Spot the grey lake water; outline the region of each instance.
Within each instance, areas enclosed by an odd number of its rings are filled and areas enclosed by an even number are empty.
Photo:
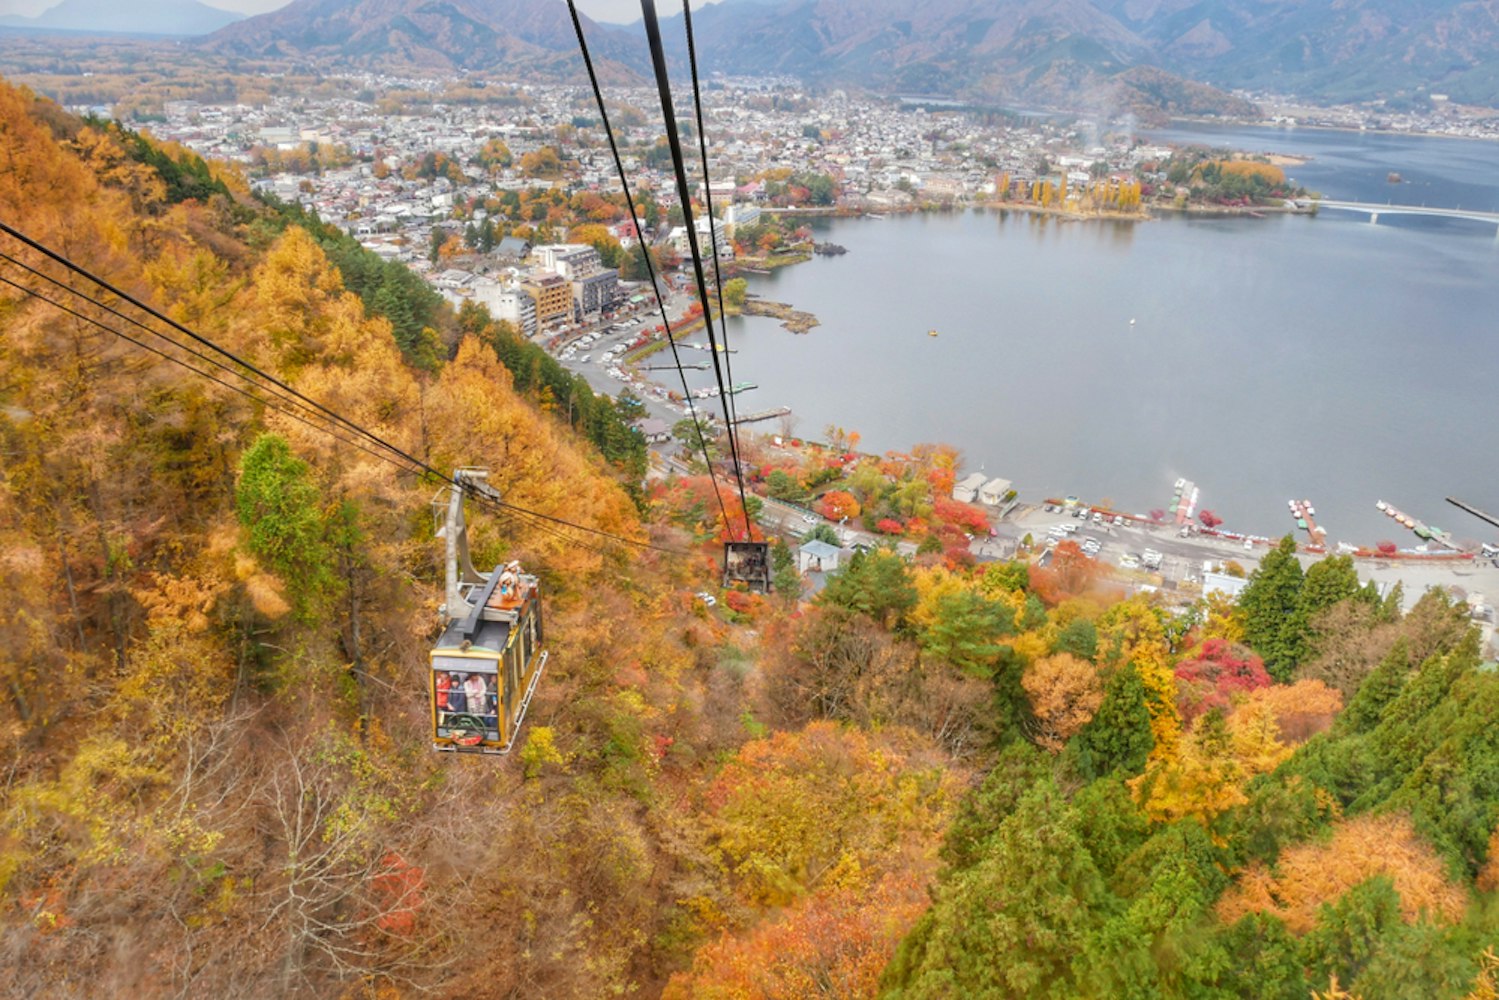
[[[1230,529],[1277,536],[1292,528],[1285,500],[1308,497],[1333,541],[1416,543],[1374,508],[1379,498],[1468,539],[1496,532],[1443,502],[1445,494],[1499,512],[1499,426],[1493,401],[1499,386],[1499,241],[1494,224],[1411,218],[1378,222],[1345,213],[1255,218],[1165,217],[1143,223],[1067,222],[1020,213],[966,212],[818,222],[818,236],[850,251],[751,279],[751,291],[816,313],[822,324],[807,335],[791,335],[770,319],[744,318],[730,323],[733,377],[760,385],[738,399],[740,412],[789,404],[798,434],[819,438],[830,423],[861,433],[863,450],[908,450],[918,442],[945,442],[962,450],[965,470],[1009,477],[1027,499],[1070,493],[1137,512],[1167,506],[1175,479],[1190,478]],[[1327,197],[1499,210],[1499,144],[1300,130],[1196,130],[1154,134],[1153,140],[1195,141],[1312,156],[1289,174]],[[1409,183],[1387,183],[1392,170]]]

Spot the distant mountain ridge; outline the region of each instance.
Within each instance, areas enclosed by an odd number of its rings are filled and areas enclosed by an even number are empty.
[[[244,15],[212,7],[194,0],[154,0],[150,3],[123,4],[109,0],[64,0],[34,17],[10,16],[0,17],[0,27],[74,32],[167,35],[190,37],[206,35],[244,19]]]
[[[747,0],[729,0],[694,13],[694,25],[702,61],[727,71],[775,70],[820,80],[847,80],[897,90],[925,90],[947,81],[950,90],[1047,98],[1064,98],[1069,90],[1092,91],[1125,69],[1141,66],[1219,86],[1286,91],[1341,100],[1447,93],[1460,100],[1499,105],[1499,4],[1492,0],[1340,0],[1336,3],[1277,0],[790,0],[771,5]]]
[[[946,94],[1079,105],[1151,103],[1230,111],[1234,102],[1195,83],[1280,91],[1341,100],[1384,98],[1412,101],[1435,91],[1476,103],[1499,104],[1499,0],[1342,0],[1330,4],[1297,0],[724,0],[693,13],[699,60],[705,72],[785,74],[828,85],[854,84],[885,92]],[[229,26],[204,43],[213,48],[245,55],[324,56],[370,64],[569,75],[579,72],[574,33],[562,0],[296,0],[283,9]],[[638,23],[624,28],[585,21],[591,48],[607,74],[621,83],[649,72]],[[685,61],[679,13],[662,21],[673,54]]]
[[[305,56],[349,59],[360,64],[449,70],[533,72],[544,75],[566,75],[581,69],[576,37],[565,3],[548,0],[295,0],[284,8],[234,24],[199,43],[216,51],[249,56]],[[629,36],[581,17],[595,60],[603,62],[602,75],[618,80],[633,75],[617,63],[617,58],[631,59]]]

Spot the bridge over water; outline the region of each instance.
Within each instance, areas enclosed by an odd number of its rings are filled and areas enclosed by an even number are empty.
[[[1321,199],[1312,203],[1320,210],[1339,210],[1369,215],[1371,224],[1377,224],[1380,215],[1399,215],[1456,218],[1493,224],[1499,227],[1499,212],[1494,212],[1397,204],[1391,203],[1382,204]]]

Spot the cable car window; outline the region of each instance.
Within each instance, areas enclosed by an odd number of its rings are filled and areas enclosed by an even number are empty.
[[[451,656],[436,654],[432,658],[433,669],[439,671],[443,670],[464,673],[474,672],[494,674],[498,673],[498,665],[495,659]]]

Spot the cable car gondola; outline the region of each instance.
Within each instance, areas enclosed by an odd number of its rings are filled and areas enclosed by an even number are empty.
[[[736,583],[744,583],[754,592],[767,593],[771,591],[771,572],[768,542],[724,542],[724,561],[723,586],[727,588]]]
[[[486,470],[462,469],[454,471],[454,485],[436,497],[432,505],[440,523],[436,535],[446,541],[446,600],[440,611],[444,630],[431,651],[430,695],[434,750],[503,754],[511,750],[546,662],[539,583],[514,561],[483,575],[475,571],[470,558],[463,509],[463,497],[470,492],[498,500],[498,493],[485,482]]]

